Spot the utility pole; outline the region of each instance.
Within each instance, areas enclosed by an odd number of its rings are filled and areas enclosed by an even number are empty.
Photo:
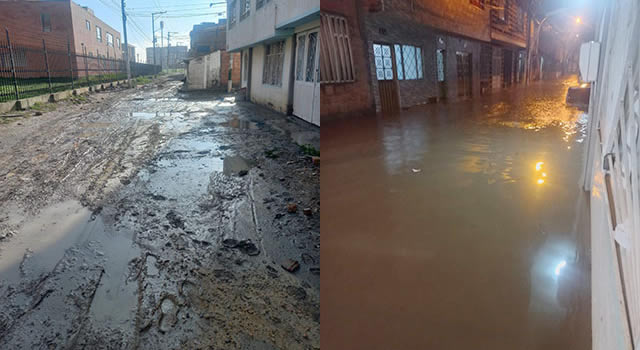
[[[130,87],[131,72],[130,70],[129,51],[127,35],[126,20],[125,4],[125,0],[121,0],[122,17],[123,23],[124,40],[125,44],[125,62],[127,74],[127,83]]]
[[[166,13],[166,11],[162,11],[160,12],[156,12],[152,13],[152,28],[153,48],[153,64],[156,65],[156,58],[157,54],[156,50],[156,46],[157,38],[156,40],[155,21],[155,15],[160,15]]]
[[[160,21],[161,35],[161,53],[164,46],[163,39],[164,38],[163,36],[164,22],[162,21]],[[162,55],[160,55],[160,64],[162,67]],[[162,68],[161,69],[162,71]]]

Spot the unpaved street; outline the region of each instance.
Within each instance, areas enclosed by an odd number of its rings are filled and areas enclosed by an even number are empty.
[[[181,81],[165,78],[134,90],[117,89],[58,103],[55,111],[0,123],[0,349],[62,348],[113,349],[319,349],[319,274],[320,228],[319,166],[312,163],[313,149],[319,149],[319,129],[291,117],[285,117],[250,103],[236,101],[232,95],[180,92]],[[295,272],[286,271],[282,266],[290,258],[300,265]]]

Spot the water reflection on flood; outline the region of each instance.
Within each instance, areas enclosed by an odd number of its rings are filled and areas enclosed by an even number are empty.
[[[358,349],[590,349],[590,304],[587,212],[585,198],[578,185],[583,165],[583,147],[587,118],[580,111],[564,106],[567,82],[537,84],[527,90],[519,89],[470,102],[430,105],[393,115],[373,116],[324,124],[322,130],[322,243],[323,347]]]

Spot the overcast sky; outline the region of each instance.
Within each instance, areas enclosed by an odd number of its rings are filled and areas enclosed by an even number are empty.
[[[160,20],[164,21],[164,45],[167,46],[167,35],[169,31],[178,33],[171,33],[171,45],[182,45],[189,46],[189,33],[192,29],[194,24],[198,24],[202,22],[217,22],[219,18],[226,18],[226,0],[127,0],[126,5],[128,16],[127,26],[129,43],[136,47],[136,52],[143,63],[146,59],[145,47],[152,47],[152,35],[151,12],[167,11],[167,13],[157,17],[156,24],[157,45],[160,46]],[[91,8],[96,16],[122,33],[122,24],[120,0],[72,0],[78,4]],[[124,42],[124,35],[121,40]]]

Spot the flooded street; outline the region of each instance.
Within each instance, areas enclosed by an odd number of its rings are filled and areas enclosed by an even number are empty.
[[[357,349],[587,349],[591,347],[589,225],[587,198],[580,188],[587,118],[582,112],[565,106],[566,87],[577,84],[573,80],[537,83],[527,88],[518,88],[470,101],[428,105],[407,110],[397,115],[368,116],[323,124],[322,219],[322,321],[323,347]]]
[[[319,349],[319,295],[320,221],[319,166],[312,161],[311,150],[320,148],[319,128],[224,94],[179,91],[182,84],[177,77],[160,79],[136,90],[115,89],[57,103],[54,111],[0,123],[0,302],[0,348],[184,349]],[[283,268],[292,259],[300,268],[289,272]]]

